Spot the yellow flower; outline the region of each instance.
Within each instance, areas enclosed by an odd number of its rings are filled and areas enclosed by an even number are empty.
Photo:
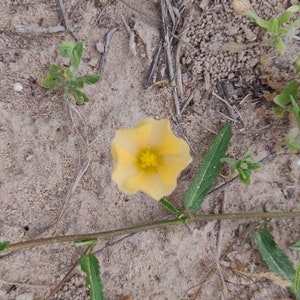
[[[171,130],[169,121],[165,119],[161,120],[156,120],[149,118],[138,123],[136,127],[132,129],[118,129],[112,142],[112,155],[116,162],[115,168],[112,174],[112,180],[116,182],[120,190],[128,194],[132,194],[138,191],[142,191],[149,195],[156,200],[160,200],[164,196],[171,194],[176,187],[178,174],[190,163],[192,159],[189,153],[189,147],[185,141],[175,136]]]

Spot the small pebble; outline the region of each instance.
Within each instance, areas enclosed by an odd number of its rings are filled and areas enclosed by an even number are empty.
[[[14,91],[19,92],[21,92],[23,89],[23,85],[20,83],[18,82],[14,84],[13,87]]]

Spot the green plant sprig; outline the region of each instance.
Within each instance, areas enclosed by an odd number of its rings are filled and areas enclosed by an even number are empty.
[[[248,185],[250,184],[251,180],[252,171],[261,168],[261,164],[257,162],[253,162],[253,161],[249,159],[251,158],[251,153],[248,152],[242,156],[241,159],[238,160],[227,157],[222,158],[220,162],[226,162],[230,164],[232,166],[231,169],[232,174],[233,174],[237,171],[239,175],[240,180],[243,184]]]
[[[274,110],[277,115],[281,115],[287,111],[293,113],[296,119],[297,127],[292,128],[289,132],[285,140],[285,144],[289,147],[290,150],[296,152],[300,150],[300,106],[297,101],[299,93],[299,86],[297,80],[294,79],[286,85],[282,92],[274,98],[273,102],[279,106]]]
[[[265,20],[256,15],[253,11],[250,10],[246,13],[249,18],[259,26],[267,30],[270,35],[271,42],[273,43],[276,49],[281,55],[285,53],[286,49],[286,46],[282,38],[290,33],[290,31],[296,27],[300,22],[300,18],[298,18],[293,22],[291,24],[287,24],[294,15],[300,11],[300,5],[293,5],[287,9],[281,16],[277,17],[273,17],[269,20]]]
[[[79,41],[75,44],[69,41],[65,41],[60,44],[58,50],[61,57],[69,59],[69,67],[67,68],[60,65],[55,64],[51,64],[49,68],[48,74],[42,79],[41,84],[44,88],[51,89],[63,89],[63,95],[66,100],[70,94],[73,96],[77,104],[83,104],[90,101],[89,97],[85,93],[80,90],[84,88],[85,83],[90,85],[97,83],[100,79],[100,75],[88,75],[78,76],[79,67],[82,59],[83,53],[83,42]]]

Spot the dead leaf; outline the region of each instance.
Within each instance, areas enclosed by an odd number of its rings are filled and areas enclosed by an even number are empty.
[[[265,68],[269,66],[270,66],[271,62],[272,62],[272,58],[270,56],[266,55],[261,55],[260,60],[260,62],[263,68]]]
[[[286,82],[275,82],[271,80],[270,75],[266,74],[268,75],[262,75],[258,77],[267,85],[271,88],[276,91],[282,90],[286,84]]]
[[[277,95],[277,93],[275,92],[270,92],[265,90],[264,92],[263,90],[263,95],[266,100],[266,101],[271,102],[272,102]]]

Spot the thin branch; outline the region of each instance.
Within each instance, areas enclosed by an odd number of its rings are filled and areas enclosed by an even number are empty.
[[[108,231],[91,233],[60,236],[56,236],[34,240],[30,240],[26,241],[9,244],[7,248],[2,253],[4,254],[13,251],[34,247],[67,242],[83,241],[92,239],[99,240],[108,239],[117,236],[144,231],[152,230],[169,226],[204,221],[228,220],[247,219],[256,219],[292,217],[300,217],[300,211],[275,211],[273,212],[253,212],[239,213],[213,214],[206,214],[193,216],[177,219],[159,221],[151,224],[140,225]]]

